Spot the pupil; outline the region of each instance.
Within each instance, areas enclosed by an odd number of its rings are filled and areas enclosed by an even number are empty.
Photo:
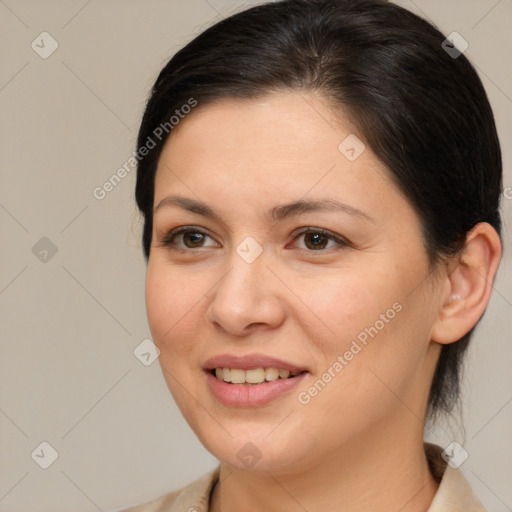
[[[306,244],[309,248],[308,240],[312,241],[312,246],[313,248],[317,248],[321,247],[321,248],[325,247],[325,240],[323,244],[322,241],[323,237],[324,239],[324,235],[317,233],[313,233],[306,236]]]
[[[187,243],[187,240],[190,241],[193,246],[201,242],[202,240],[203,235],[199,233],[193,233],[191,234],[189,233],[185,235],[185,240]]]

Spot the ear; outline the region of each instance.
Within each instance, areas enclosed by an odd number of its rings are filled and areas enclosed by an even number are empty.
[[[432,331],[432,340],[443,345],[457,341],[474,327],[483,314],[487,306],[491,292],[494,278],[500,261],[502,249],[499,236],[494,228],[488,223],[479,223],[468,233],[464,246],[448,272],[443,278],[445,282],[440,310]]]

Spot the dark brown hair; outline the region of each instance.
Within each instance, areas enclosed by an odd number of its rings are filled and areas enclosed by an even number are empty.
[[[491,108],[478,74],[464,55],[446,51],[445,36],[428,22],[398,6],[383,0],[285,0],[256,6],[225,19],[206,30],[174,55],[158,76],[147,103],[138,138],[138,152],[152,139],[155,145],[138,164],[136,200],[144,218],[143,244],[145,255],[149,258],[152,230],[155,173],[160,154],[170,129],[162,136],[158,128],[193,98],[198,107],[222,98],[254,98],[273,91],[316,91],[329,101],[334,110],[341,108],[358,129],[364,140],[384,164],[421,219],[427,253],[433,266],[443,256],[456,254],[461,248],[470,229],[480,222],[488,222],[500,233],[499,205],[502,177],[501,151]],[[430,412],[450,411],[458,398],[461,363],[472,332],[454,343],[443,345],[429,395]]]

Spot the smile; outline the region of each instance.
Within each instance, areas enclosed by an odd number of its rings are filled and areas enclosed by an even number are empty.
[[[275,381],[279,379],[287,379],[292,378],[302,372],[299,371],[291,372],[286,369],[281,369],[274,367],[262,368],[264,367],[255,368],[246,370],[237,368],[222,368],[218,367],[211,371],[216,377],[216,378],[227,383],[238,384],[248,384],[252,385]]]
[[[203,367],[206,376],[207,386],[214,400],[231,407],[255,407],[265,405],[280,398],[283,400],[311,372],[305,366],[268,355],[252,353],[253,354],[218,354],[204,362]]]

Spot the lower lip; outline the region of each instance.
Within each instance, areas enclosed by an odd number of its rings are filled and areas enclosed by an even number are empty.
[[[225,405],[241,407],[251,407],[264,405],[290,391],[299,384],[305,376],[306,372],[291,378],[283,379],[280,378],[274,381],[265,382],[260,384],[231,384],[220,380],[210,372],[206,372],[208,385],[211,391],[216,398]]]

